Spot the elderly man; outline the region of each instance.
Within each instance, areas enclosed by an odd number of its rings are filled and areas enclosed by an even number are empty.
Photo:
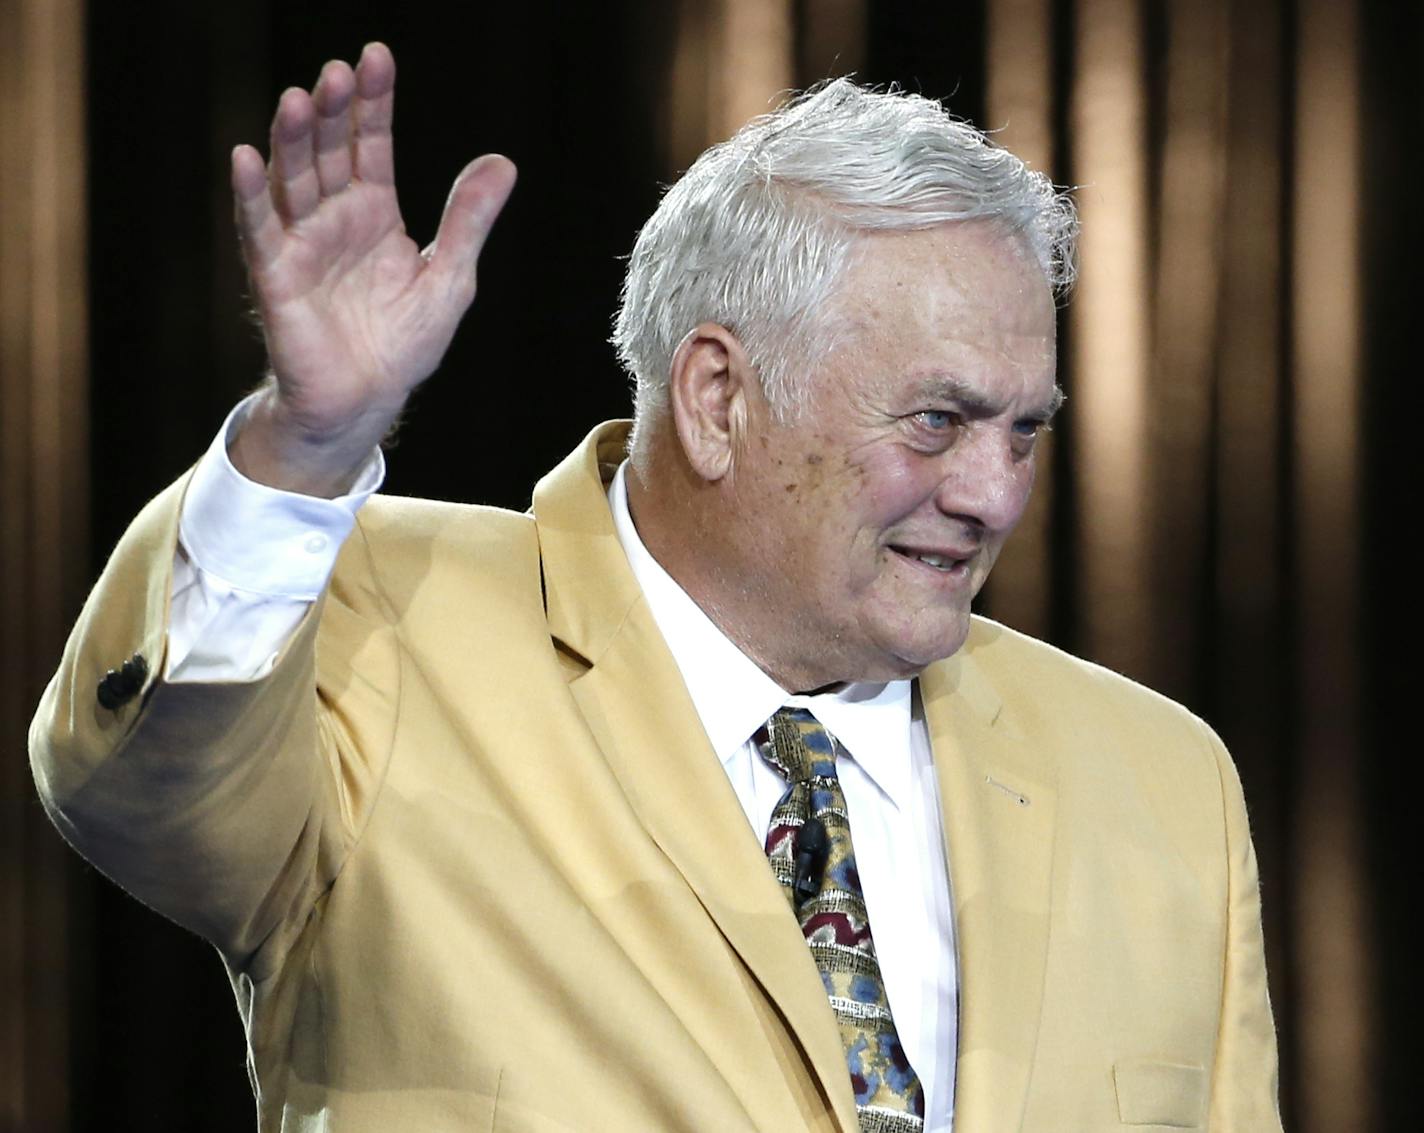
[[[36,718],[31,755],[44,801],[67,839],[129,891],[218,946],[245,1021],[260,1129],[617,1131],[1098,1130],[1137,1125],[1259,1132],[1279,1128],[1255,866],[1238,781],[1227,754],[1203,723],[1147,690],[970,614],[970,604],[1027,503],[1039,434],[1056,411],[1054,294],[1069,274],[1073,211],[1041,177],[927,100],[829,83],[712,149],[673,187],[637,240],[614,340],[637,385],[636,423],[604,425],[536,487],[531,514],[377,497],[381,440],[415,386],[435,369],[473,293],[477,252],[514,182],[509,162],[486,156],[457,179],[436,241],[422,253],[404,234],[395,200],[390,126],[395,63],[373,44],[355,67],[328,63],[313,92],[286,92],[274,118],[270,166],[249,146],[232,154],[239,225],[274,379],[237,409],[201,463],[139,515],[95,589]]]

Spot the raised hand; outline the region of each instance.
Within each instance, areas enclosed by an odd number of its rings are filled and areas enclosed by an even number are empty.
[[[392,131],[395,63],[386,46],[367,44],[355,69],[340,61],[327,62],[312,93],[294,87],[283,93],[272,122],[270,165],[249,145],[237,146],[232,155],[232,181],[239,234],[274,378],[229,450],[236,466],[252,479],[291,490],[331,496],[345,490],[375,444],[384,436],[412,390],[437,367],[475,293],[475,271],[478,254],[515,181],[514,166],[505,158],[488,154],[464,168],[451,190],[435,241],[422,251],[405,232],[395,192]]]

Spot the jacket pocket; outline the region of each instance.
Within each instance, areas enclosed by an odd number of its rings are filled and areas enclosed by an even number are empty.
[[[1200,1128],[1205,1109],[1208,1076],[1202,1067],[1148,1059],[1124,1059],[1114,1065],[1114,1078],[1120,1122],[1125,1125],[1191,1129]]]

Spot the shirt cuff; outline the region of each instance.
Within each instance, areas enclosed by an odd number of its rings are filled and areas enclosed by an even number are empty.
[[[179,526],[180,543],[195,567],[236,589],[267,596],[315,600],[325,586],[344,541],[354,527],[356,512],[380,486],[385,476],[384,458],[378,447],[362,468],[352,491],[333,500],[280,490],[250,480],[237,471],[228,457],[227,445],[247,415],[255,393],[236,405],[195,469],[182,508]]]

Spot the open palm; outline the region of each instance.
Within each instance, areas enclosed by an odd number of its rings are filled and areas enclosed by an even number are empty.
[[[340,60],[327,63],[311,93],[294,88],[284,92],[272,121],[270,166],[252,146],[239,146],[232,154],[232,183],[242,246],[276,384],[276,406],[292,428],[308,438],[379,440],[414,387],[436,369],[475,293],[475,267],[480,250],[514,183],[514,166],[503,158],[490,154],[466,166],[454,184],[435,241],[422,251],[405,232],[395,191],[392,130],[395,63],[385,45],[370,44],[354,70]]]

